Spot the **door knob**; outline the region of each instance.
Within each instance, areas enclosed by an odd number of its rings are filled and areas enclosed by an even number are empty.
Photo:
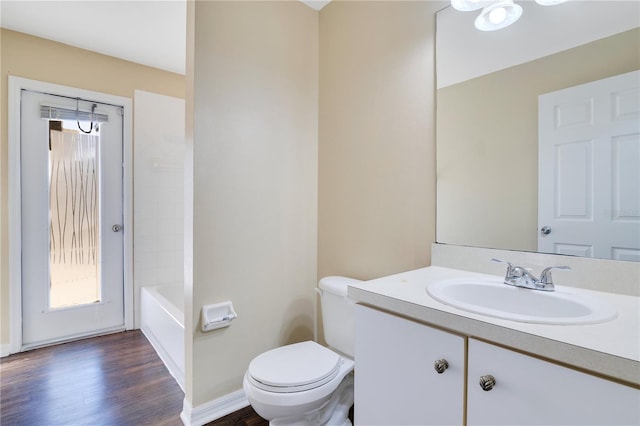
[[[112,231],[115,232],[119,232],[123,229],[123,225],[117,224],[116,224],[112,226]]]
[[[541,234],[543,235],[547,235],[551,233],[551,228],[548,226],[543,226],[540,230]]]

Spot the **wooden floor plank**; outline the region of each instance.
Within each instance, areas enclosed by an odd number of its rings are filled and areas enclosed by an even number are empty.
[[[250,406],[243,409],[239,410],[213,422],[206,425],[208,426],[268,426],[269,422],[257,415],[253,409]]]
[[[179,415],[182,409],[183,393],[142,333],[138,331],[130,331],[48,347],[5,357],[0,362],[0,424],[7,425],[182,425]]]
[[[177,426],[182,425],[179,415],[181,411],[184,394],[141,332],[136,330],[47,347],[9,356],[0,360],[0,424],[15,426],[25,425],[51,426],[136,425]],[[208,426],[267,426],[268,422],[257,415],[250,406],[212,422]]]

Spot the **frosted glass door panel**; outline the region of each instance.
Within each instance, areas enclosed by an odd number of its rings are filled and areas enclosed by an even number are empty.
[[[50,276],[49,307],[53,309],[90,303],[99,303],[101,299],[99,265],[99,184],[99,157],[98,148],[100,141],[99,130],[87,135],[79,131],[76,123],[51,122],[50,127],[49,173],[50,251]],[[81,123],[84,128],[90,128],[91,123]]]

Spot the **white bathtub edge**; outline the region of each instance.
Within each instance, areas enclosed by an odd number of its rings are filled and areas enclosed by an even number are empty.
[[[141,322],[140,328],[170,373],[184,392],[184,326],[172,311],[176,309],[165,297],[157,293],[155,288],[142,287],[141,292],[140,304]]]
[[[185,393],[184,384],[184,380],[183,373],[157,339],[154,335],[148,328],[145,323],[141,325],[141,330],[158,355],[165,365],[167,369],[174,378],[182,390]]]
[[[197,406],[193,408],[186,398],[183,401],[183,410],[180,415],[182,422],[187,426],[201,426],[208,423],[223,417],[227,415],[250,405],[244,391],[241,389],[224,396]]]

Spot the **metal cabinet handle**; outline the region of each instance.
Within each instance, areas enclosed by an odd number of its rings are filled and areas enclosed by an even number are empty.
[[[439,374],[443,373],[448,369],[449,365],[446,359],[439,359],[441,360],[436,360],[434,363],[434,367],[435,371]]]
[[[491,375],[484,375],[480,377],[479,383],[481,388],[485,391],[489,391],[493,389],[496,384],[496,382],[495,378]]]
[[[543,226],[540,230],[541,234],[543,235],[547,235],[551,233],[551,228],[548,226]]]
[[[115,232],[119,232],[123,229],[123,225],[117,224],[116,224],[112,226],[112,231]]]

